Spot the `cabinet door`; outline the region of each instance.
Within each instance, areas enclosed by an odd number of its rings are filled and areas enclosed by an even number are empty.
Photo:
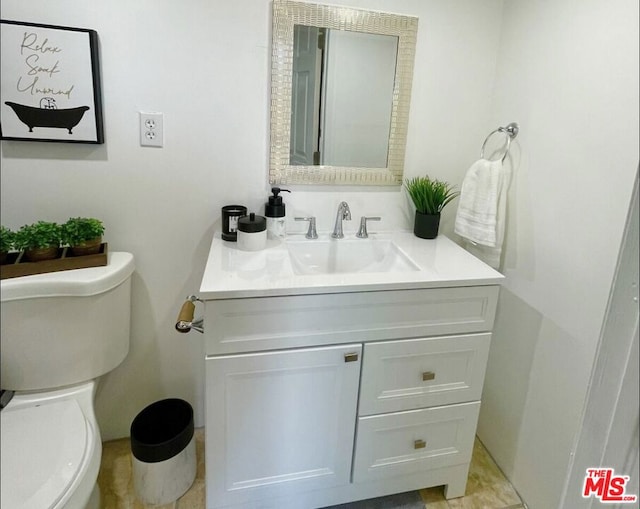
[[[208,508],[292,494],[302,491],[336,486],[349,483],[354,436],[361,353],[361,344],[206,358],[206,429],[207,503]]]

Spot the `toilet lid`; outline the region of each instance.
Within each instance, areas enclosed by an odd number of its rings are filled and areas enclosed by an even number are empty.
[[[83,414],[76,400],[65,400],[39,405],[19,408],[12,410],[10,405],[0,413],[2,482],[1,489],[1,507],[20,509],[40,509],[53,507],[62,498],[77,475],[83,462],[87,440],[87,425]]]

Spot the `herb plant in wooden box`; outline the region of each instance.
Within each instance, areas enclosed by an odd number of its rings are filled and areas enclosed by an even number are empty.
[[[0,226],[0,263],[3,264],[6,262],[8,253],[13,247],[14,243],[15,233],[8,228],[4,226]]]
[[[416,208],[414,226],[414,234],[418,237],[428,239],[434,239],[438,235],[441,211],[445,206],[459,195],[449,183],[433,179],[428,176],[416,177],[405,180],[405,187]]]
[[[61,229],[60,225],[54,222],[39,221],[30,225],[23,225],[15,234],[14,247],[19,250],[24,251],[24,255],[26,259],[32,262],[53,259],[57,257],[61,239]]]
[[[62,225],[62,242],[69,245],[72,256],[79,256],[99,253],[102,242],[102,236],[104,232],[104,225],[99,219],[91,218],[75,217],[77,218],[69,218],[67,222]]]

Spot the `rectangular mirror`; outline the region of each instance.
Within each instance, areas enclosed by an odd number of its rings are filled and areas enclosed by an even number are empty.
[[[418,20],[413,17],[341,7],[280,0],[273,0],[273,19],[270,184],[285,184],[402,185],[405,147]]]

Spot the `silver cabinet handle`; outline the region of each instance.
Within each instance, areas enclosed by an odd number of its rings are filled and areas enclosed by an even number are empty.
[[[382,217],[374,216],[370,217],[362,216],[361,218],[360,225],[359,229],[356,235],[356,237],[361,238],[368,238],[367,225],[367,221],[380,221]]]
[[[316,229],[316,217],[295,217],[294,220],[297,221],[309,221],[309,225],[308,230],[305,236],[308,239],[317,239],[318,235]]]

